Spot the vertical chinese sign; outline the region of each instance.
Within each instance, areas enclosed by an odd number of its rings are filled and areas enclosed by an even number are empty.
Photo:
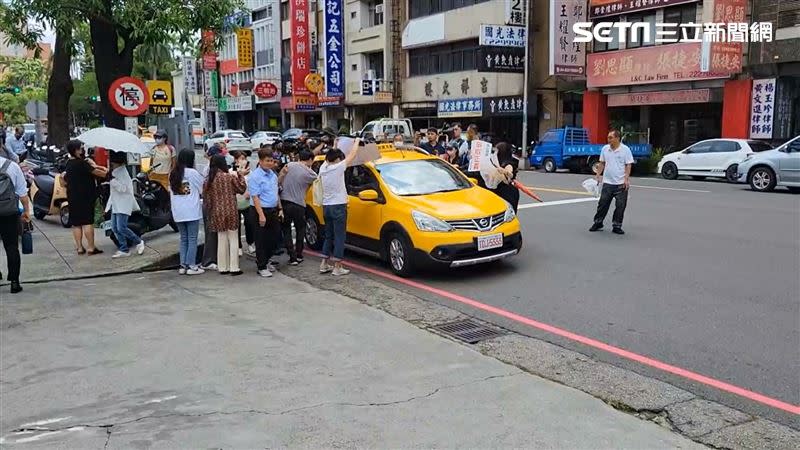
[[[308,0],[290,0],[290,22],[291,38],[290,42],[291,48],[291,75],[292,93],[295,98],[295,105],[297,102],[297,97],[309,97],[309,92],[305,85],[305,78],[310,72],[310,50],[309,27],[309,9]]]
[[[714,0],[714,4],[712,23],[717,24],[725,24],[728,28],[720,26],[721,30],[715,28],[712,32],[716,35],[710,46],[710,71],[713,72],[734,74],[742,71],[742,61],[743,43],[748,39],[748,27],[745,13],[748,0]]]
[[[775,99],[775,95],[776,79],[762,79],[753,81],[751,105],[750,134],[750,138],[755,139],[771,139],[773,136],[773,114]]]
[[[195,59],[190,57],[183,57],[183,61],[182,68],[184,80],[184,86],[187,93],[192,94],[198,94],[198,84],[196,68],[195,63]]]
[[[577,22],[586,22],[586,2],[582,0],[550,0],[550,25],[549,48],[549,75],[585,76],[585,44],[574,42],[576,36],[573,30],[573,25]]]
[[[324,13],[325,47],[324,51],[325,67],[325,95],[328,97],[344,97],[344,89],[343,52],[343,37],[342,0],[326,0]]]
[[[202,38],[201,43],[203,59],[203,70],[216,70],[216,64],[217,54],[215,50],[215,36],[213,31],[209,30],[204,30],[202,33]]]
[[[249,28],[241,28],[236,31],[237,41],[237,60],[239,68],[250,68],[254,67],[253,43],[253,30]]]

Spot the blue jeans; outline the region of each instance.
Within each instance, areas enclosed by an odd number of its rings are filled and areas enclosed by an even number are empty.
[[[129,215],[118,213],[112,213],[112,230],[117,240],[119,250],[123,252],[128,252],[129,248],[128,244],[137,245],[142,241],[128,226]]]
[[[346,203],[338,205],[327,205],[323,206],[323,217],[325,224],[325,236],[323,248],[323,256],[327,259],[329,258],[335,262],[340,261],[344,258],[344,248],[346,235],[347,207]]]
[[[197,264],[197,249],[199,226],[199,220],[194,221],[176,222],[180,235],[179,253],[180,257],[180,266],[184,268],[195,267]]]

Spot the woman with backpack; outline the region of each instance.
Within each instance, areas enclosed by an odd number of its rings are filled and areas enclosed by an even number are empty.
[[[219,273],[224,275],[229,274],[234,276],[243,274],[239,266],[239,240],[238,236],[239,218],[236,195],[245,193],[247,186],[244,176],[246,172],[240,169],[233,173],[229,173],[225,157],[221,155],[214,155],[210,161],[209,171],[204,190],[204,202],[207,203],[209,223],[208,227],[209,231],[217,233],[217,263]]]

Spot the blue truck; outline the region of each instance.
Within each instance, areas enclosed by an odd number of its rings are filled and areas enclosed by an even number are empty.
[[[566,168],[574,172],[590,171],[595,174],[598,164],[603,144],[589,144],[587,129],[581,128],[567,127],[548,130],[540,141],[533,146],[530,155],[530,163],[532,167],[537,168],[543,167],[546,172],[553,172],[561,168]],[[626,144],[630,148],[635,160],[645,159],[651,155],[652,149],[649,144]]]

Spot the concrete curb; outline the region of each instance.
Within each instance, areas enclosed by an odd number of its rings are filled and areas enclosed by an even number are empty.
[[[793,428],[748,414],[718,403],[703,399],[690,392],[661,381],[593,359],[587,356],[535,338],[525,336],[506,330],[509,334],[473,345],[464,344],[486,355],[515,366],[531,374],[580,390],[600,399],[614,408],[653,422],[699,443],[718,449],[796,449],[800,443],[800,431]],[[430,302],[358,274],[338,278],[319,275],[314,264],[309,261],[298,267],[281,267],[281,272],[316,287],[353,298],[431,332],[432,326],[470,317],[451,308]],[[486,324],[494,328],[498,325]]]

